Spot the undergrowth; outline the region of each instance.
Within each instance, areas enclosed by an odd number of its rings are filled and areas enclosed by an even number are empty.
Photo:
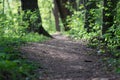
[[[92,31],[88,33],[84,27],[85,22],[85,18],[82,16],[85,16],[85,10],[83,6],[81,4],[80,9],[82,11],[75,11],[74,9],[73,13],[75,13],[70,17],[68,17],[69,27],[70,25],[71,29],[68,33],[70,37],[77,40],[81,39],[85,39],[85,40],[89,41],[89,42],[88,46],[92,48],[96,49],[96,53],[98,53],[95,55],[103,56],[103,62],[105,62],[108,70],[118,72],[116,73],[120,73],[120,23],[119,21],[120,17],[119,17],[120,15],[118,14],[114,17],[117,19],[114,21],[114,25],[110,27],[108,31],[103,35],[102,34],[101,26],[102,26],[101,18],[100,14],[102,9],[101,7],[95,10],[95,16],[94,16],[96,20],[95,19],[95,24],[96,25],[92,26],[93,31],[91,30]],[[118,13],[120,12],[119,6],[118,8]]]
[[[30,33],[26,32],[27,26],[28,26],[28,22],[26,22],[22,21],[22,13],[21,15],[15,14],[9,14],[11,15],[5,14],[0,14],[1,18],[0,19],[0,80],[35,80],[36,77],[35,70],[40,66],[38,65],[34,62],[34,65],[33,62],[29,61],[20,54],[22,53],[18,51],[20,50],[18,50],[21,45],[26,43],[29,42],[41,42],[46,40],[50,38],[48,38],[42,35],[40,35],[36,33]]]

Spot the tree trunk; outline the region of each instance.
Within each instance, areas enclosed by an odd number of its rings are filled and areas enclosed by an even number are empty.
[[[30,1],[25,0],[21,0],[21,5],[23,12],[24,10],[26,14],[26,10],[27,12],[28,10],[34,13],[35,15],[36,17],[37,15],[37,18],[34,22],[33,24],[31,21],[28,20],[30,20],[30,17],[32,14],[27,17],[28,18],[23,20],[29,21],[29,28],[31,28],[28,30],[32,31],[37,32],[40,34],[44,34],[43,35],[48,37],[52,37],[43,27],[41,23],[42,23],[42,22],[39,10],[38,4],[38,0],[28,0]],[[34,30],[32,30],[32,29],[33,29]]]
[[[56,0],[57,6],[58,4],[58,8],[60,15],[60,16],[62,20],[65,30],[66,31],[70,30],[70,27],[68,27],[68,23],[66,21],[67,16],[71,16],[71,14],[70,10],[65,7],[67,6],[65,6],[68,0]]]
[[[105,34],[108,29],[112,26],[113,26],[114,22],[114,17],[116,13],[116,9],[115,11],[117,4],[118,0],[104,0],[104,4],[102,5],[104,5],[103,14],[103,19],[102,30],[102,34]]]
[[[86,28],[88,33],[94,31],[93,28],[95,25],[95,19],[94,14],[96,6],[96,2],[94,1],[86,0],[84,3],[86,11],[85,16],[85,23],[84,28]]]
[[[58,6],[56,2],[56,0],[54,0],[54,5],[53,12],[55,19],[56,31],[60,32],[61,30],[60,31],[59,20],[59,13]]]
[[[68,0],[73,9],[77,10],[79,6],[78,7],[77,0]],[[80,2],[82,0],[78,1]]]

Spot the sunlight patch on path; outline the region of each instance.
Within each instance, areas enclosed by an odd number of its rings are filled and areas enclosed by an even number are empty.
[[[99,56],[91,55],[89,54],[94,53],[94,50],[90,48],[89,48],[85,45],[83,41],[79,42],[80,41],[73,41],[68,38],[63,36],[63,34],[61,37],[61,34],[56,34],[54,35],[53,36],[58,39],[52,39],[48,41],[41,43],[29,43],[24,46],[21,47],[21,50],[25,56],[26,55],[30,60],[33,60],[37,62],[42,65],[42,71],[40,68],[37,72],[41,73],[40,74],[40,78],[37,80],[110,80],[118,80],[112,77],[114,75],[110,74],[108,74],[100,67],[102,66],[98,59],[99,59]]]

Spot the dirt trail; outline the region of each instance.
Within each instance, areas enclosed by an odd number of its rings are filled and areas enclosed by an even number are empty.
[[[30,43],[23,47],[21,49],[24,54],[25,52],[28,59],[33,60],[41,64],[43,68],[44,69],[40,69],[36,72],[38,72],[40,76],[38,80],[120,80],[120,76],[111,73],[107,73],[101,64],[102,64],[101,59],[100,61],[99,56],[91,55],[89,54],[94,53],[94,50],[87,48],[86,43],[82,41],[74,41],[70,40],[65,36],[63,36],[59,34],[54,34],[56,35],[52,35],[57,39],[53,39],[42,43]]]

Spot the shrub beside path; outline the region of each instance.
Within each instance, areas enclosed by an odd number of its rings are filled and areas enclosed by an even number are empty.
[[[84,41],[73,41],[69,39],[69,38],[58,33],[59,34],[55,34],[52,36],[56,38],[45,42],[39,43],[29,43],[24,46],[21,47],[21,52],[23,52],[26,57],[31,60],[35,61],[39,64],[41,64],[42,68],[38,69],[36,72],[38,73],[39,77],[40,78],[36,80],[120,80],[120,75],[113,73],[111,73],[107,71],[106,70],[103,63],[102,62],[99,56],[96,55],[92,55],[92,53],[94,54],[95,52],[96,51],[92,49],[87,47],[86,44],[88,44]]]

